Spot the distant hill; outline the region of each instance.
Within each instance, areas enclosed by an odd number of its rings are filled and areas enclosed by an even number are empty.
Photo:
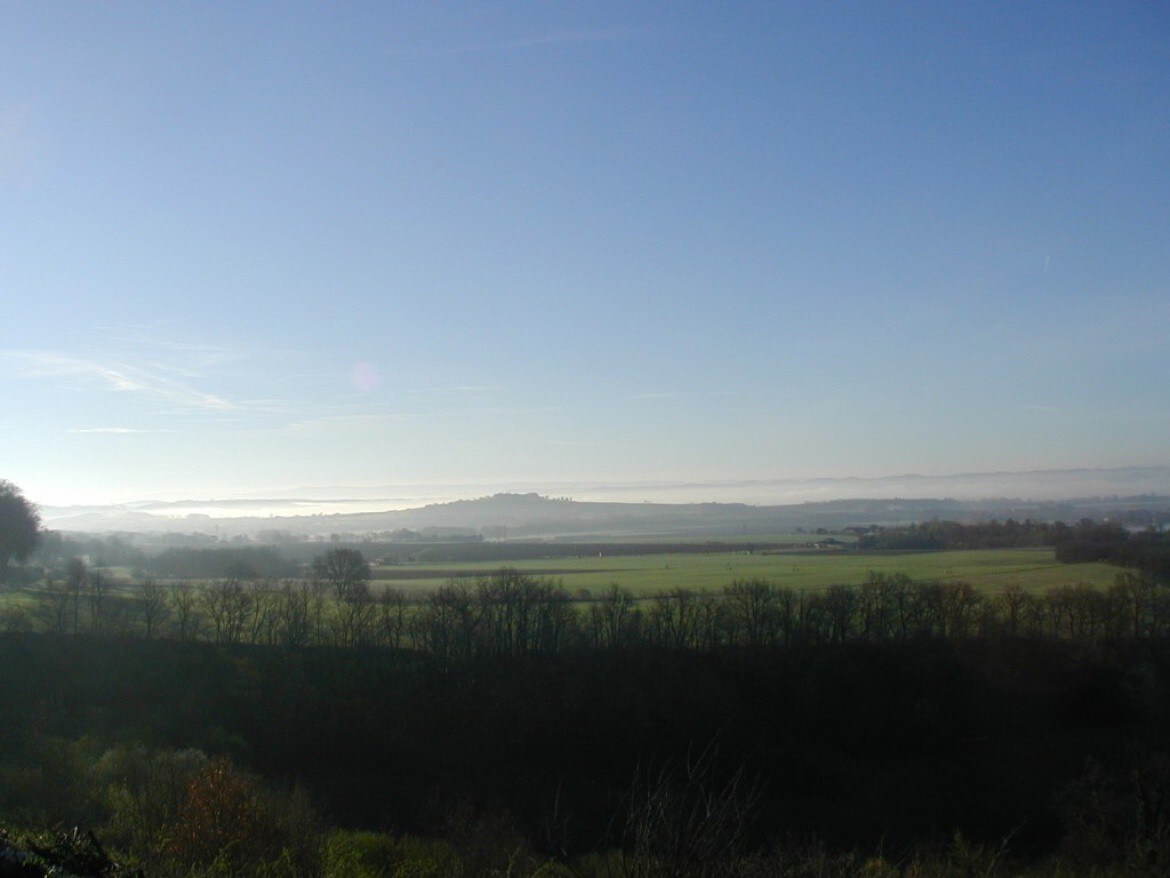
[[[472,533],[491,539],[598,538],[758,535],[853,526],[886,525],[934,519],[977,520],[1004,518],[1076,521],[1081,518],[1114,518],[1124,515],[1127,524],[1163,524],[1170,513],[1170,467],[1140,470],[1062,471],[939,478],[909,477],[866,481],[865,488],[914,485],[918,490],[907,494],[756,505],[730,502],[623,502],[556,499],[533,492],[502,492],[484,497],[429,504],[417,508],[377,511],[276,515],[254,514],[273,507],[278,501],[254,499],[221,502],[193,501],[41,509],[47,527],[67,532],[205,534],[222,538],[244,535],[259,539],[298,538],[336,534],[351,536],[380,535],[405,529],[421,533]],[[1084,493],[1081,499],[1047,499],[1061,478],[1067,488],[1109,485],[1150,488],[1125,494]],[[926,488],[958,487],[969,498],[980,478],[985,491],[1003,489],[1004,493],[973,499],[916,496]],[[1037,488],[1037,499],[1005,499],[1011,486]],[[323,500],[283,500],[280,508],[323,508]],[[324,508],[347,509],[346,500],[324,501]],[[859,480],[839,480],[838,488],[860,488]]]

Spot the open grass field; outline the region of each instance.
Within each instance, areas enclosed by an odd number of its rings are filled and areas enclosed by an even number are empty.
[[[588,591],[596,594],[615,583],[637,594],[676,588],[719,590],[738,579],[761,578],[800,590],[820,590],[836,584],[856,585],[865,581],[870,571],[906,574],[914,580],[965,581],[978,588],[996,593],[1013,584],[1037,593],[1055,587],[1085,583],[1098,588],[1111,585],[1121,568],[1103,564],[1066,565],[1056,562],[1052,548],[1028,548],[911,553],[859,554],[848,552],[818,554],[726,552],[706,554],[652,554],[611,558],[603,556],[520,561],[491,566],[480,563],[390,566],[374,569],[375,584],[410,591],[430,591],[449,579],[476,578],[508,565],[531,575],[558,579],[568,592]]]

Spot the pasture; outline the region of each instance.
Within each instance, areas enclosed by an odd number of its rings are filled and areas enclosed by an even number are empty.
[[[1055,587],[1082,584],[1103,588],[1111,585],[1121,568],[1105,564],[1063,564],[1056,561],[1051,548],[1028,548],[900,553],[825,552],[821,553],[728,551],[713,553],[673,553],[607,557],[603,550],[594,556],[505,561],[496,564],[472,563],[412,564],[374,568],[375,585],[411,592],[431,591],[450,579],[475,579],[507,566],[533,576],[556,579],[568,592],[598,594],[615,583],[639,595],[671,589],[719,590],[739,579],[762,578],[799,590],[817,591],[835,585],[859,585],[867,579],[870,571],[906,575],[916,581],[964,581],[981,590],[997,594],[1013,584],[1029,592],[1042,592]]]

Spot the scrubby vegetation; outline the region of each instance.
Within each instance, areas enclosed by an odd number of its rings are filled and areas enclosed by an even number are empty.
[[[0,636],[0,811],[12,826],[90,826],[117,857],[153,875],[385,875],[1018,874],[1161,874],[1170,855],[1160,797],[1167,791],[1170,644],[1154,626],[1134,636],[1081,636],[1069,627],[1059,637],[921,629],[904,639],[890,633],[765,642],[707,648],[667,646],[652,639],[573,642],[558,650],[504,650],[506,626],[495,616],[491,648],[446,653],[365,645],[264,645],[157,638],[13,633]]]

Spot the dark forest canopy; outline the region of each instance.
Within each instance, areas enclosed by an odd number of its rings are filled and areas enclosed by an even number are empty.
[[[898,863],[934,862],[908,874],[1015,874],[1025,863],[1052,864],[1034,874],[1086,875],[1105,866],[1128,865],[1127,874],[1158,874],[1167,857],[1165,816],[1141,817],[1142,796],[1164,788],[1170,660],[1166,640],[1118,641],[1089,648],[1075,641],[1020,638],[855,642],[777,651],[705,653],[640,646],[551,655],[471,657],[453,664],[413,652],[331,648],[229,647],[195,643],[0,634],[0,808],[10,819],[98,826],[110,842],[153,863],[210,862],[230,840],[232,857],[279,859],[283,845],[303,860],[301,875],[321,875],[330,852],[322,824],[385,832],[384,847],[404,832],[444,842],[460,857],[504,857],[461,872],[486,875],[519,854],[532,865],[511,874],[536,875],[538,861],[567,863],[578,876],[656,874],[647,865],[686,854],[676,833],[705,830],[685,817],[692,805],[732,809],[737,832],[713,839],[709,857],[729,870],[736,858],[755,857],[755,870],[722,874],[775,874],[819,849],[847,863],[850,850]],[[248,815],[225,824],[208,819],[189,832],[204,796],[208,806]],[[964,850],[978,872],[941,870]],[[623,869],[583,860],[621,850]],[[814,874],[859,875],[862,864],[827,872]],[[250,860],[237,863],[231,874],[253,874]],[[642,823],[652,805],[666,822]]]

